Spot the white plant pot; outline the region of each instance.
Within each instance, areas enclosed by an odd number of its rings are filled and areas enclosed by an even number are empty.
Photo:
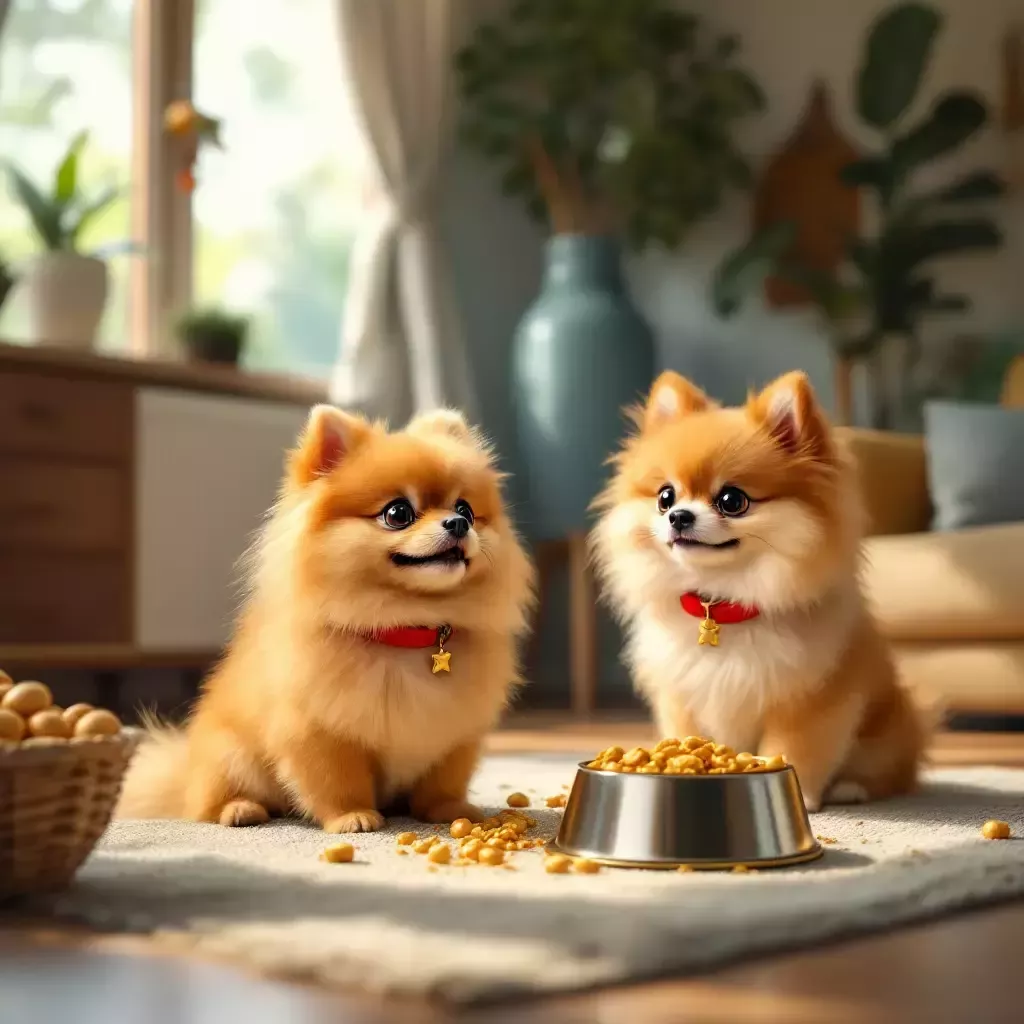
[[[20,285],[24,288],[28,314],[30,340],[35,343],[86,349],[93,347],[104,310],[108,292],[108,268],[103,260],[68,252],[48,252],[36,258],[25,268]]]

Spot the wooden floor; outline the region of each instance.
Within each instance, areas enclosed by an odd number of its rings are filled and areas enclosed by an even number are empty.
[[[457,1014],[421,1001],[381,1001],[258,977],[229,966],[158,955],[144,939],[100,937],[0,918],[0,1024],[42,1022],[197,1024],[238,1020],[253,1024],[318,1024],[322,1022],[451,1021],[557,1024],[580,1021],[704,1024],[709,1021],[734,1021],[746,1024],[891,1024],[910,1022],[1015,1022],[1024,1019],[1021,958],[1024,947],[1024,901],[874,937],[849,941],[805,952],[764,958],[690,979],[675,979],[542,1000],[521,1000]],[[611,744],[640,744],[651,737],[645,723],[601,719],[573,724],[557,717],[536,715],[512,721],[488,742],[492,752],[552,752],[585,754]],[[1024,767],[1024,734],[948,734],[938,738],[931,755],[935,765],[994,764]]]

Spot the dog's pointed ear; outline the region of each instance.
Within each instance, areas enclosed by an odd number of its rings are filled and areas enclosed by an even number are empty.
[[[461,441],[472,442],[474,438],[473,431],[460,411],[443,408],[422,413],[413,418],[405,428],[408,433],[420,436],[429,435],[447,436]]]
[[[830,450],[829,429],[827,419],[817,400],[807,375],[800,371],[793,371],[780,377],[748,400],[747,409],[749,415],[766,429],[781,447],[789,451],[820,455]]]
[[[687,415],[705,411],[714,406],[705,393],[675,371],[665,371],[657,378],[650,391],[642,416],[641,426],[645,432],[677,420]]]
[[[415,436],[449,438],[476,449],[491,458],[493,453],[487,438],[478,430],[469,424],[461,412],[454,409],[439,409],[422,413],[413,418],[406,427],[406,432]]]
[[[330,473],[368,437],[372,429],[371,425],[362,417],[344,412],[333,406],[322,404],[312,408],[297,446],[292,452],[289,459],[289,477],[295,485],[304,486]]]

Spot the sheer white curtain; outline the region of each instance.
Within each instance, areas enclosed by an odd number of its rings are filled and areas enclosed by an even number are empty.
[[[379,212],[372,210],[354,253],[338,362],[330,387],[334,402],[400,423],[416,412],[449,404],[475,413],[470,375],[439,231],[440,194],[453,134],[454,80],[451,63],[462,37],[464,0],[336,0],[344,76],[367,147],[384,193]]]

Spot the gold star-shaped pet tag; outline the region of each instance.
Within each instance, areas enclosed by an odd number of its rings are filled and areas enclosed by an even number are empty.
[[[441,672],[446,672],[450,673],[451,652],[445,651],[444,645],[453,631],[450,626],[444,625],[438,631],[438,652],[432,654],[432,673],[437,674]]]

